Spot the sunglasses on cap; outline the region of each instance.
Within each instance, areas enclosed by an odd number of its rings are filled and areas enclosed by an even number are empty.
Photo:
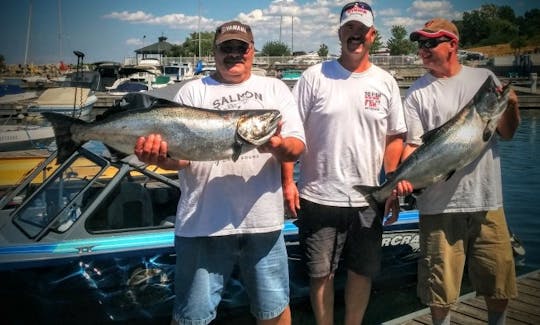
[[[453,39],[443,38],[427,38],[429,39],[419,40],[417,41],[418,45],[419,48],[430,49],[437,47],[438,45],[442,43],[451,41]]]
[[[342,8],[341,12],[340,17],[343,17],[344,12],[354,7],[354,6],[358,6],[358,7],[369,11],[372,12],[372,9],[369,4],[368,4],[364,2],[360,2],[356,1],[358,2],[352,2],[347,4]]]
[[[234,53],[241,54],[245,54],[248,50],[250,47],[250,45],[245,43],[240,44],[242,45],[221,44],[217,45],[217,49],[221,52],[225,54],[230,54]]]

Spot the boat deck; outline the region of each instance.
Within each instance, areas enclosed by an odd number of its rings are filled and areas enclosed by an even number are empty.
[[[518,277],[518,298],[510,300],[507,315],[506,324],[540,324],[540,269]],[[487,324],[487,311],[484,299],[480,297],[476,297],[474,292],[461,297],[459,303],[451,309],[451,320],[452,324]],[[416,312],[382,323],[386,325],[410,325],[431,324],[431,315],[429,309],[425,308]]]

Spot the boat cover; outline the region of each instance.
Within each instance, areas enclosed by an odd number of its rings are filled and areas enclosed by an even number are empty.
[[[85,104],[88,98],[90,92],[90,88],[70,87],[59,87],[57,88],[51,88],[47,89],[39,96],[35,102],[38,106],[73,106],[75,102],[78,106],[80,103]]]

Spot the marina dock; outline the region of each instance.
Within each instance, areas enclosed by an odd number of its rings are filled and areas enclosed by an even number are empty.
[[[540,269],[518,277],[518,297],[509,301],[506,323],[519,325],[522,324],[540,324]],[[460,297],[459,303],[454,306],[451,310],[451,323],[467,325],[474,324],[487,324],[487,310],[483,297],[476,297],[475,292],[472,292]],[[428,325],[432,323],[429,307],[415,312],[383,323],[385,325]]]

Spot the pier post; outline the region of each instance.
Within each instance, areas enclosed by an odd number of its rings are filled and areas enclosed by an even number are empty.
[[[536,93],[537,89],[537,73],[530,73],[531,85],[531,91],[532,93]]]

